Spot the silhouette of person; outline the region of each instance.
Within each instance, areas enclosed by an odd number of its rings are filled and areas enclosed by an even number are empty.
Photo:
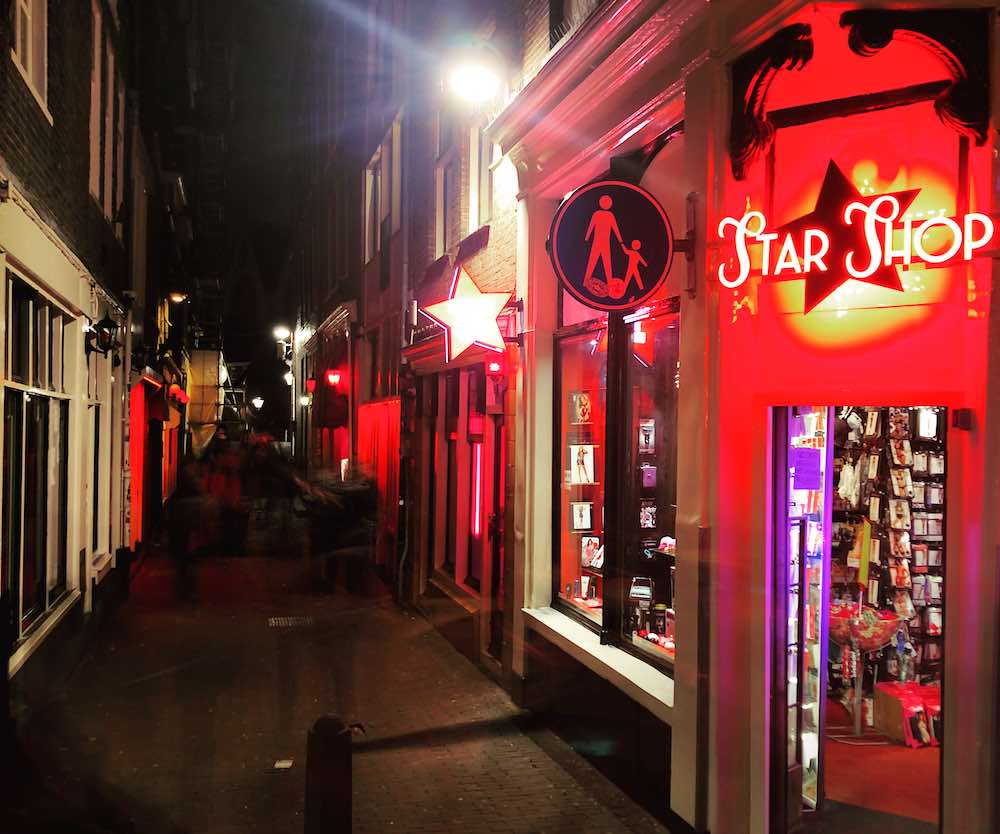
[[[632,240],[630,249],[622,244],[622,249],[628,259],[627,269],[623,280],[626,289],[634,277],[640,290],[645,289],[639,271],[639,264],[649,266],[639,252],[641,245],[640,240]]]
[[[614,214],[611,210],[612,200],[608,195],[600,196],[599,203],[600,208],[594,212],[586,233],[585,240],[592,241],[583,283],[585,287],[594,291],[593,282],[593,273],[599,259],[604,271],[605,283],[612,278],[611,251],[611,237],[612,231],[621,246],[624,242]]]

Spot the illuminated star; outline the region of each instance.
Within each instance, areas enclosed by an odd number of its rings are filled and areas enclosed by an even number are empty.
[[[804,299],[804,313],[809,312],[843,284],[852,279],[887,288],[902,291],[902,283],[896,266],[882,266],[865,279],[854,278],[845,269],[846,254],[854,250],[864,261],[868,249],[864,232],[864,224],[859,222],[848,225],[843,218],[844,209],[850,202],[859,202],[868,206],[883,194],[861,195],[832,159],[829,164],[813,211],[776,229],[779,234],[792,233],[797,243],[801,242],[806,229],[820,229],[828,234],[830,249],[824,260],[828,271],[811,270],[805,278]],[[900,204],[900,217],[907,211],[920,189],[891,192]]]
[[[445,330],[446,342],[446,358],[449,362],[474,344],[496,352],[504,352],[504,339],[497,322],[497,317],[511,298],[510,292],[483,293],[464,269],[460,267],[457,271],[447,300],[429,306],[422,311]]]

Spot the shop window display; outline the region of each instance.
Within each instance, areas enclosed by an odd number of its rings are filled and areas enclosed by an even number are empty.
[[[643,652],[672,663],[674,659],[674,581],[676,538],[676,501],[677,399],[679,383],[679,317],[669,302],[625,318],[630,332],[626,393],[630,427],[626,437],[626,462],[630,476],[625,495],[625,517],[623,521],[623,564],[625,596],[623,614],[624,638]]]
[[[558,596],[589,619],[601,623],[604,603],[605,548],[604,459],[607,370],[607,351],[606,328],[599,322],[584,332],[559,339],[556,348],[557,379],[561,384],[561,393],[556,411],[561,442],[560,476],[557,505],[558,577]]]
[[[557,562],[554,566],[554,597],[571,610],[602,626],[609,642],[653,662],[674,662],[674,578],[676,539],[676,497],[677,403],[679,383],[679,321],[677,299],[655,302],[608,323],[607,317],[584,319],[587,311],[563,296],[563,329],[556,335],[555,398],[558,469],[555,515]],[[613,402],[608,396],[609,363],[619,368],[620,388]],[[615,576],[615,596],[606,598],[605,580]],[[605,466],[613,458],[620,472],[610,475]],[[609,326],[616,328],[616,340],[609,340]]]

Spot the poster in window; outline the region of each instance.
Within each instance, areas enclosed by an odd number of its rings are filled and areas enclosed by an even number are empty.
[[[639,420],[638,437],[638,451],[640,454],[645,453],[653,453],[655,450],[655,420],[652,418],[645,418]]]
[[[656,526],[656,515],[657,509],[655,503],[651,501],[641,501],[639,512],[639,526],[643,529],[654,529]]]
[[[589,393],[585,391],[575,391],[570,393],[569,406],[569,421],[570,425],[587,425],[592,423],[593,414],[591,397]]]
[[[595,536],[583,536],[581,539],[581,563],[584,568],[598,568],[597,562],[600,549],[600,539]]]
[[[585,531],[593,529],[593,504],[590,502],[570,502],[571,518],[572,531]]]
[[[595,483],[594,446],[587,444],[570,444],[570,460],[571,464],[570,477],[570,483],[575,485],[590,484]]]

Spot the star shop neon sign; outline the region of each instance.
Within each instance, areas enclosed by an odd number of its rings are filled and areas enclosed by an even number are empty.
[[[994,238],[994,222],[989,215],[972,212],[956,219],[939,214],[915,218],[908,210],[921,189],[912,189],[884,194],[861,195],[835,163],[830,161],[813,211],[770,231],[764,213],[755,210],[747,211],[740,219],[725,217],[718,225],[718,235],[725,240],[733,237],[736,263],[724,263],[718,267],[718,279],[724,287],[735,288],[744,284],[754,270],[750,246],[760,246],[759,270],[762,277],[781,278],[805,276],[804,312],[808,313],[843,284],[852,279],[902,292],[903,288],[897,266],[918,262],[934,267],[955,260],[967,261]],[[950,240],[940,251],[926,245],[927,234],[940,229],[947,230]]]

